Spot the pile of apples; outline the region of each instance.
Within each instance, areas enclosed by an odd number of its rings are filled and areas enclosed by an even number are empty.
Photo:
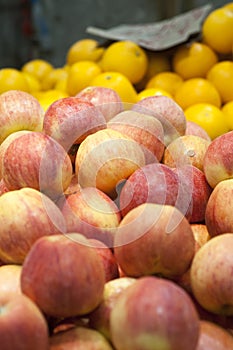
[[[174,100],[166,96],[152,96],[127,106],[113,89],[99,87],[88,87],[75,96],[62,98],[56,101],[44,112],[38,100],[29,93],[18,90],[10,90],[0,95],[0,261],[0,334],[1,350],[60,350],[64,349],[107,350],[172,350],[233,349],[233,253],[233,219],[232,215],[233,171],[233,130],[211,140],[201,127],[186,120],[183,110]]]

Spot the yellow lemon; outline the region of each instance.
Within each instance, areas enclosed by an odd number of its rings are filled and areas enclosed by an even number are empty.
[[[98,61],[101,57],[104,51],[104,48],[100,46],[97,40],[85,38],[77,41],[70,46],[67,53],[66,61],[68,65],[72,65],[76,62],[86,60],[94,61]]]
[[[211,104],[205,103],[198,103],[200,104],[195,104],[191,106],[184,110],[185,115],[187,119],[198,124],[207,132],[211,139],[213,139],[230,130],[229,129],[223,113],[219,108]]]
[[[21,90],[27,92],[31,91],[27,80],[20,70],[13,68],[3,68],[1,69],[0,70],[0,93],[7,92],[5,91],[12,90]]]
[[[126,76],[132,84],[138,83],[144,76],[146,72],[148,65],[148,58],[145,50],[135,43],[134,42],[125,40],[126,41],[118,41],[111,44],[106,48],[101,61],[101,65],[104,71],[113,71],[118,72]]]

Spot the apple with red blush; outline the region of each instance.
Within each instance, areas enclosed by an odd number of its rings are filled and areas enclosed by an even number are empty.
[[[20,130],[25,130],[36,131],[41,132],[43,127],[44,112],[38,100],[32,95],[26,92],[19,90],[8,90],[10,91],[3,92],[0,96],[0,127],[1,131],[0,138],[0,144],[11,134]]]
[[[232,178],[233,176],[233,155],[232,151],[233,145],[233,130],[223,134],[212,140],[205,154],[203,162],[203,170],[208,182],[213,189],[220,181]]]
[[[164,131],[164,142],[165,146],[171,143],[176,138],[185,134],[186,126],[186,118],[184,112],[180,106],[171,98],[166,96],[161,95],[159,96],[150,96],[143,99],[134,104],[131,109],[140,113],[151,115],[157,118],[162,124]]]
[[[36,240],[42,236],[57,234],[65,232],[65,221],[61,212],[54,202],[50,198],[36,190],[31,188],[23,188],[23,189],[12,191],[5,193],[0,196],[0,223],[1,227],[0,234],[0,260],[6,263],[22,264],[30,249]]]
[[[10,293],[9,296],[0,293],[0,330],[1,348],[2,350],[17,349],[32,350],[30,349],[39,350],[49,350],[49,332],[47,322],[43,314],[36,304],[29,298],[22,293],[14,296]]]
[[[211,139],[207,132],[206,132],[204,128],[203,128],[198,124],[192,121],[188,120],[186,122],[186,126],[185,135],[193,135],[201,137],[207,140],[207,141],[211,141]]]
[[[219,315],[233,316],[233,286],[231,277],[233,269],[233,257],[232,253],[233,233],[223,233],[215,237],[213,237],[201,247],[199,248],[194,257],[191,266],[190,273],[192,293],[199,304],[206,310],[212,313]]]
[[[66,223],[66,232],[78,232],[89,238],[93,238],[103,242],[108,247],[112,247],[115,232],[120,222],[121,218],[118,207],[108,195],[94,187],[86,187],[73,194],[67,195],[62,204],[60,202],[60,208]]]
[[[68,96],[57,100],[49,106],[44,115],[43,128],[43,132],[51,137],[64,147],[67,153],[73,144],[80,144],[84,140],[86,136],[106,127],[106,121],[101,111],[94,105],[92,103],[80,98],[72,96]]]
[[[93,329],[81,326],[77,326],[70,329],[59,332],[55,334],[51,335],[49,341],[50,345],[49,350],[61,350],[65,349],[74,350],[78,349],[81,350],[113,350],[113,348],[106,338],[99,332]]]
[[[126,275],[130,277],[138,277],[146,275],[159,275],[171,279],[175,279],[179,276],[183,275],[189,268],[195,253],[195,241],[190,224],[184,215],[174,206],[151,203],[143,203],[127,213],[121,221],[116,231],[114,241],[114,254],[119,265]]]
[[[180,205],[184,206],[185,193],[182,199],[182,203],[178,203],[178,196],[181,190],[181,182],[180,182],[177,174],[167,165],[160,163],[152,163],[144,166],[137,170],[123,183],[122,188],[119,194],[119,206],[123,217],[131,210],[141,204],[147,202],[161,204],[167,204],[179,207]],[[189,200],[188,199],[185,211],[189,205]]]
[[[187,217],[190,223],[197,223],[204,222],[205,218],[206,207],[212,190],[206,179],[204,172],[192,165],[186,165],[184,166],[175,168],[174,170],[177,174],[179,178],[179,182],[181,183],[181,188],[183,185],[184,195],[182,194],[180,199],[182,202],[182,197],[186,198],[185,197],[185,192],[189,191],[190,195],[190,204],[187,210]],[[187,203],[184,203],[184,204],[187,209]]]
[[[200,320],[200,331],[197,345],[196,350],[222,350],[229,349],[229,350],[233,348],[233,336],[230,332],[230,331],[217,324],[213,322],[204,320]]]
[[[110,325],[110,315],[113,308],[118,298],[125,290],[127,288],[135,282],[137,278],[129,277],[121,277],[112,280],[105,283],[104,290],[103,299],[99,306],[88,315],[88,325],[89,327],[97,330],[101,333],[111,342]]]
[[[98,239],[90,238],[89,241],[90,244],[96,251],[99,255],[103,264],[104,269],[105,273],[105,282],[115,279],[119,277],[119,271],[117,262],[112,250],[112,249]]]
[[[113,89],[105,87],[97,86],[89,86],[80,91],[75,97],[77,97],[81,99],[89,102],[96,106],[101,112],[104,116],[106,121],[107,122],[116,115],[124,110],[124,106],[120,97],[118,93]]]
[[[145,154],[146,164],[156,162],[161,162],[165,147],[164,142],[164,134],[163,127],[160,121],[152,116],[144,114],[131,110],[125,110],[114,117],[107,123],[107,127],[118,131],[130,137],[140,144]]]
[[[155,349],[186,350],[195,350],[198,342],[200,325],[199,324],[199,317],[194,304],[188,293],[172,281],[154,276],[145,276],[138,279],[121,293],[114,306],[111,312],[110,319],[110,331],[112,344],[116,349],[127,350]]]
[[[116,187],[118,183],[127,178],[137,169],[144,165],[145,165],[145,157],[142,148],[137,142],[118,131],[111,129],[103,129],[105,130],[100,130],[86,137],[84,141],[80,145],[78,149],[75,161],[75,172],[78,178],[78,181],[81,187],[95,187],[108,195],[113,199],[116,195]]]
[[[220,181],[213,189],[207,203],[205,215],[205,223],[210,236],[213,237],[222,234],[222,233],[233,232],[233,216],[232,218],[233,199],[232,195],[233,189],[233,179],[225,179],[227,180]]]
[[[2,163],[2,173],[4,182],[9,190],[16,190],[27,187],[33,188],[42,192],[53,199],[55,199],[61,195],[69,185],[71,181],[73,171],[71,161],[67,153],[63,147],[51,137],[41,132],[30,131],[12,140],[6,149],[3,156]]]
[[[95,309],[100,303],[102,299],[105,281],[105,273],[102,261],[98,253],[90,245],[89,240],[79,233],[63,234],[42,237],[36,241],[25,258],[22,269],[21,276],[21,290],[27,296],[48,316],[66,318],[75,316],[83,316]]]

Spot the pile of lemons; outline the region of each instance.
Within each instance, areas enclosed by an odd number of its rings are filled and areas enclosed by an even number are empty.
[[[75,95],[88,86],[103,86],[116,90],[120,96],[123,102],[134,103],[149,96],[158,95],[165,95],[175,100],[184,111],[187,119],[196,122],[204,128],[212,139],[229,130],[233,130],[233,3],[229,3],[210,12],[202,24],[200,40],[177,46],[169,55],[164,52],[155,52],[144,49],[135,43],[125,40],[113,42],[106,47],[101,47],[97,40],[85,38],[74,43],[69,49],[66,56],[66,61],[62,67],[55,67],[48,61],[41,59],[34,59],[25,63],[21,69],[9,68],[0,68],[0,93],[12,89],[17,89],[29,92],[38,99],[45,111],[57,99]]]

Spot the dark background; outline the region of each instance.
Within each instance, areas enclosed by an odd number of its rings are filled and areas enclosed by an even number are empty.
[[[67,51],[74,42],[80,39],[91,37],[100,41],[104,40],[86,33],[87,26],[94,26],[106,29],[125,23],[134,24],[152,22],[162,20],[206,4],[212,4],[213,8],[221,6],[232,1],[216,0],[209,1],[197,0],[132,0],[33,0],[0,0],[0,21],[1,25],[0,36],[0,68],[7,67],[14,67],[19,68],[27,61],[33,58],[43,58],[47,60],[57,67],[65,65]]]

